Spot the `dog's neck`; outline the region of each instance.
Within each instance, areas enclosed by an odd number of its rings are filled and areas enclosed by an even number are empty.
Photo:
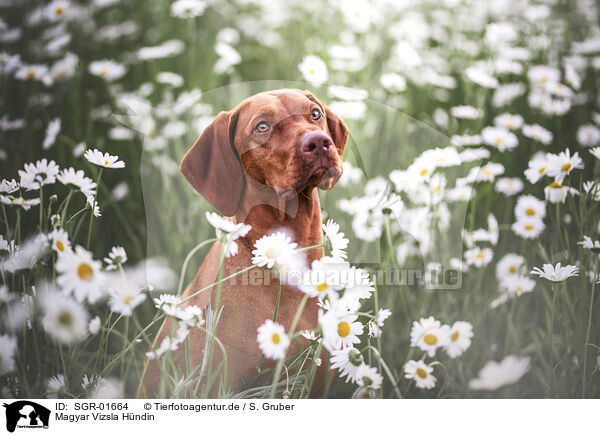
[[[318,245],[323,243],[320,203],[316,187],[309,186],[300,191],[297,196],[289,200],[284,200],[271,195],[271,200],[265,201],[264,192],[248,191],[241,207],[235,217],[235,223],[243,222],[253,228],[246,237],[252,247],[259,238],[281,229],[288,232],[300,248]],[[308,264],[323,256],[323,248],[319,248],[306,251]]]

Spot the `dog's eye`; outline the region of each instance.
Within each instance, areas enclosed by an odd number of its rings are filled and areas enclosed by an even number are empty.
[[[255,127],[255,131],[259,133],[263,133],[268,131],[270,127],[268,123],[264,121],[260,121]]]
[[[317,109],[313,109],[311,112],[311,119],[316,121],[320,119],[322,115],[320,111]]]

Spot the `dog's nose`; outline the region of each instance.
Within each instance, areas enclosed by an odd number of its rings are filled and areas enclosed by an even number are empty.
[[[301,140],[300,147],[301,151],[306,154],[310,154],[319,155],[327,154],[331,148],[333,144],[332,139],[326,134],[322,132],[317,131],[305,134]]]

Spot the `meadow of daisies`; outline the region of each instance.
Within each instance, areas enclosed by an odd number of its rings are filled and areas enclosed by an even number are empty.
[[[9,0],[0,4],[0,276],[0,396],[4,398],[133,398],[150,359],[162,367],[161,397],[206,397],[217,390],[219,397],[308,397],[318,367],[336,371],[326,397],[423,398],[600,398],[599,206],[600,112],[600,13],[596,1],[520,0],[369,1],[157,0],[55,0],[50,2]],[[285,232],[274,232],[257,241],[248,269],[272,272],[304,294],[291,329],[286,331],[273,316],[256,331],[256,344],[275,368],[260,369],[240,392],[228,388],[226,351],[213,333],[218,323],[219,303],[205,311],[180,298],[213,241],[223,242],[222,258],[237,255],[237,243],[251,228],[220,217],[187,183],[177,169],[181,157],[215,115],[257,92],[284,87],[309,89],[345,120],[350,130],[342,179],[332,191],[321,192],[325,258],[306,265],[302,248]],[[189,367],[189,332],[198,327],[208,336],[203,365]],[[310,332],[294,328],[306,303],[320,305],[319,326]],[[152,341],[163,321],[174,318],[173,332],[161,342]],[[296,356],[288,352],[290,343],[302,336],[306,344]],[[213,351],[225,354],[222,365],[211,365]],[[238,276],[222,274],[215,287]]]

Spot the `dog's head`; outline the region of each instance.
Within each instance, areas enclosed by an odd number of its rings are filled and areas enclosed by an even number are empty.
[[[218,210],[225,215],[233,215],[237,212],[249,186],[256,190],[271,193],[284,200],[294,199],[303,188],[316,186],[323,189],[331,189],[342,174],[342,155],[349,132],[343,121],[331,111],[310,92],[290,89],[260,93],[247,99],[228,112],[221,112],[205,130],[183,158],[180,169],[189,182]]]

